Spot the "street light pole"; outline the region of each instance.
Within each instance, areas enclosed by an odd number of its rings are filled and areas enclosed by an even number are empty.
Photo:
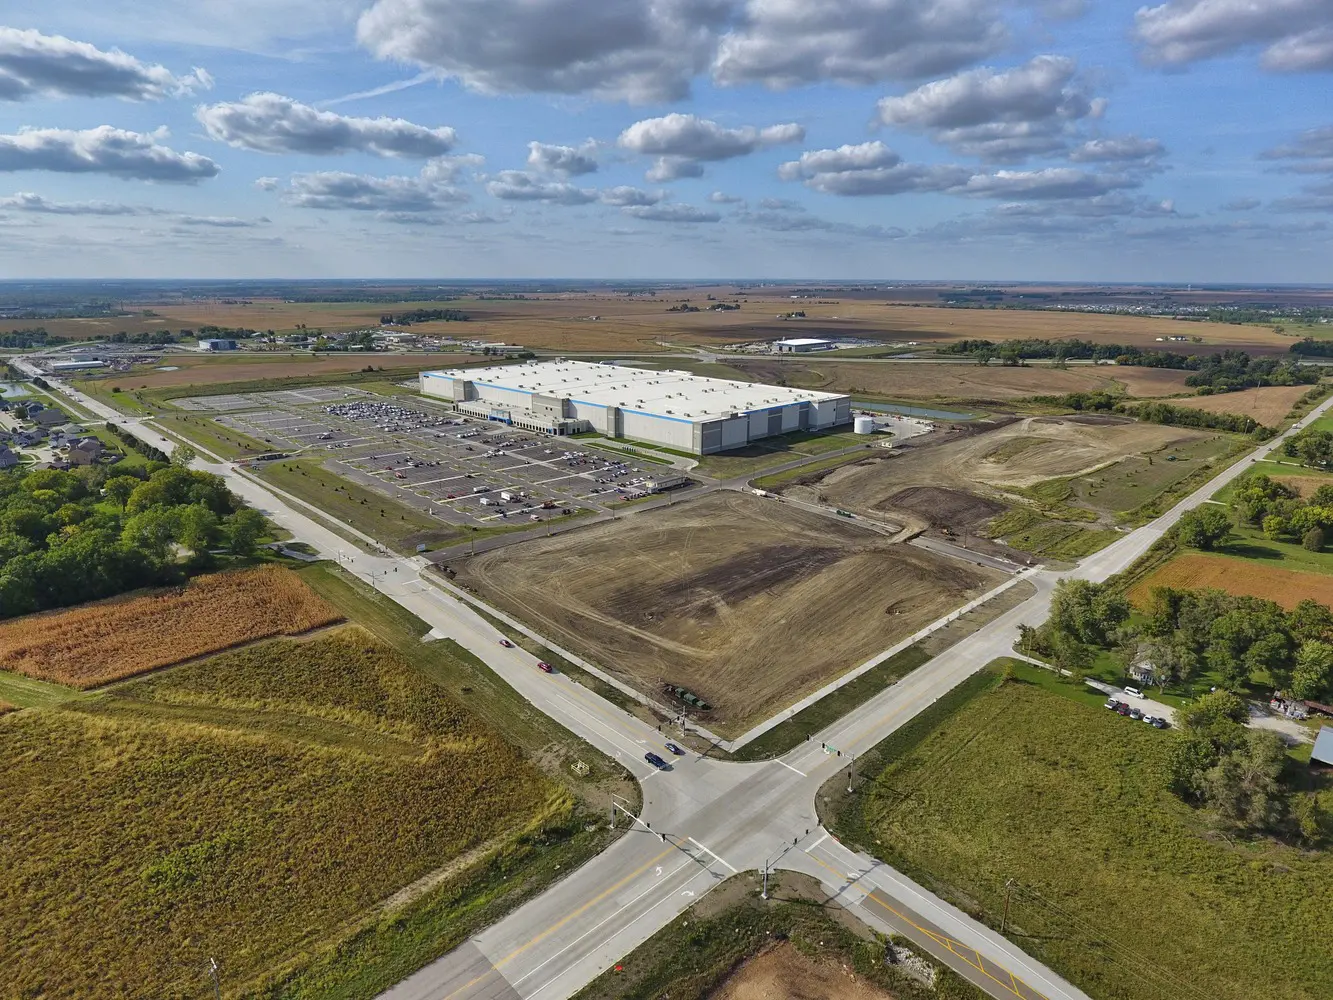
[[[210,957],[207,972],[211,979],[215,995],[215,1000],[220,1000],[220,985],[218,975],[219,966],[215,959]]]

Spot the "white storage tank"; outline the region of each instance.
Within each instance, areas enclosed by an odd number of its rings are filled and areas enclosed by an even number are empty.
[[[854,421],[854,433],[860,435],[869,435],[875,433],[876,426],[874,418],[870,416],[857,416]]]

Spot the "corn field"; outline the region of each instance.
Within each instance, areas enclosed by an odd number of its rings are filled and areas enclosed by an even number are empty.
[[[0,668],[82,689],[90,688],[259,639],[280,635],[295,635],[338,621],[341,617],[292,572],[276,565],[197,577],[184,587],[141,597],[97,602],[67,610],[29,616],[0,624]]]

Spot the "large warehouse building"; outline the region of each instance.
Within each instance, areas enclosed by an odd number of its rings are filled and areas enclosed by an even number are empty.
[[[536,432],[563,435],[592,430],[614,437],[656,444],[696,454],[709,454],[743,447],[754,441],[796,431],[831,428],[851,422],[850,396],[702,377],[681,371],[657,371],[624,366],[562,360],[422,373],[420,383],[422,393],[456,402],[460,411]]]

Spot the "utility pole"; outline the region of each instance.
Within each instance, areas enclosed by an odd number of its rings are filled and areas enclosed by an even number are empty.
[[[854,775],[855,759],[851,757],[851,763],[849,767],[847,792],[850,794],[854,792],[853,782],[854,784]]]
[[[214,990],[215,1000],[220,1000],[220,985],[218,975],[219,966],[215,959],[210,957],[207,972],[211,979]]]
[[[1010,900],[1011,890],[1015,881],[1011,878],[1006,881],[1005,887],[1004,908],[1000,932],[1002,936],[1005,932],[1010,908]]]
[[[762,872],[762,878],[763,882],[761,895],[761,899],[768,900],[768,880],[770,868],[770,861],[766,859]]]

